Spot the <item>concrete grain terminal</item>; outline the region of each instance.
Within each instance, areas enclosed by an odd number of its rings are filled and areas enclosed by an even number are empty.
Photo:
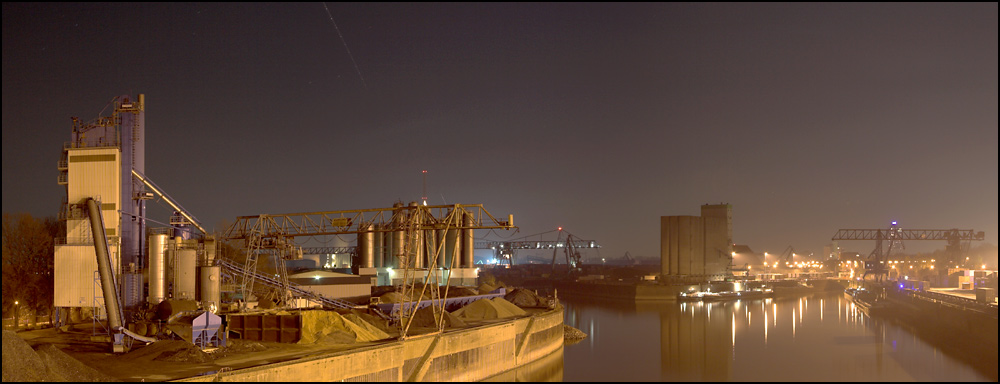
[[[475,381],[504,376],[504,372],[545,358],[562,348],[565,335],[562,307],[523,289],[516,289],[503,297],[479,300],[445,315],[446,329],[438,332],[430,306],[418,311],[405,339],[399,340],[399,330],[362,311],[302,311],[303,323],[302,337],[296,344],[229,339],[225,347],[204,351],[184,340],[165,340],[134,347],[127,353],[118,355],[107,352],[107,341],[93,341],[94,325],[90,323],[15,333],[5,330],[3,342],[3,381],[319,381],[352,380],[379,381],[429,381],[448,380]]]

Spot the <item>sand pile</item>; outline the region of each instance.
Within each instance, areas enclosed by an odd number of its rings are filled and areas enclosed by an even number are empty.
[[[181,362],[202,363],[212,361],[213,357],[188,341],[182,340],[161,340],[147,345],[135,347],[127,353],[117,357],[123,361],[130,361],[134,363],[140,363],[154,360],[159,361]]]
[[[436,317],[432,306],[427,306],[416,311],[410,326],[430,328],[437,328]],[[454,314],[444,311],[443,314],[443,320],[446,328],[465,327],[466,323]]]
[[[379,296],[381,303],[391,304],[398,303],[402,302],[402,295],[397,292],[387,292]]]
[[[219,350],[222,352],[233,352],[237,353],[248,352],[259,352],[267,349],[268,348],[258,341],[229,338],[227,341],[227,345]]]
[[[191,343],[185,341],[181,341],[185,344],[173,350],[162,352],[155,358],[152,360],[161,361],[173,362],[196,363],[203,363],[213,361],[215,357],[203,351],[197,346]]]
[[[122,381],[96,370],[84,364],[78,360],[70,356],[52,344],[47,344],[40,347],[36,351],[48,368],[49,372],[53,377],[53,379],[58,378],[62,381],[75,382],[97,382]]]
[[[358,317],[362,320],[376,327],[380,330],[387,333],[389,332],[389,326],[388,321],[384,319],[368,313],[362,310],[352,309],[350,313],[351,314]]]
[[[48,381],[83,382],[121,381],[113,377],[105,374],[85,365],[51,344],[40,345],[37,351],[15,333],[4,330],[3,334],[2,367],[2,382],[19,381]]]
[[[214,352],[210,353],[209,356],[214,360],[238,354],[263,351],[268,349],[268,347],[257,341],[231,338],[227,340],[225,347],[220,348]]]
[[[587,334],[571,326],[565,324],[563,325],[564,331],[564,342],[571,345],[579,342],[586,338]]]
[[[521,288],[516,288],[505,295],[503,298],[519,307],[526,308],[544,308],[549,306],[549,299],[539,296],[535,291]]]
[[[450,286],[452,287],[448,287],[448,297],[455,297],[474,296],[479,294],[478,290],[467,287]],[[442,287],[441,291],[441,295],[444,296],[445,291],[443,290],[447,287]]]
[[[22,339],[15,333],[4,329],[2,339],[2,378],[3,382],[15,381],[46,381],[49,379],[46,371],[46,367],[40,356]]]
[[[380,296],[381,303],[400,303],[406,301],[418,301],[416,298],[421,293],[420,290],[416,290],[408,292],[408,300],[399,292],[389,292],[384,294]],[[431,292],[423,292],[422,300],[430,299]]]
[[[343,316],[336,312],[318,310],[300,312],[301,320],[301,335],[298,343],[302,344],[323,343],[350,344],[348,343],[374,341],[389,338],[388,334],[355,314],[350,314]]]
[[[501,296],[493,299],[480,299],[451,313],[463,320],[503,319],[527,315],[525,311],[513,304],[505,300]]]
[[[479,293],[480,294],[484,294],[482,295],[488,294],[497,289],[505,287],[502,283],[501,283],[497,285],[493,285],[484,282],[484,283],[480,284],[477,289]]]

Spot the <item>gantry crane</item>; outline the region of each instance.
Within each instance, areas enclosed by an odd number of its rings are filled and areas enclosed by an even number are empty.
[[[555,257],[559,249],[563,249],[567,256],[567,264],[579,265],[581,263],[580,256],[578,249],[591,248],[598,248],[602,247],[594,240],[583,240],[571,235],[566,231],[567,236],[565,240],[559,240],[564,230],[560,227],[558,229],[527,236],[515,240],[505,241],[480,241],[475,243],[475,249],[490,249],[494,251],[494,255],[500,264],[512,265],[517,250],[528,250],[553,249],[553,267],[554,269]],[[559,235],[555,241],[533,240],[525,240],[534,237],[546,234],[559,231]]]
[[[945,265],[954,265],[973,240],[985,240],[985,235],[983,231],[951,229],[919,229],[905,230],[898,227],[897,222],[893,221],[889,229],[841,229],[833,236],[832,240],[876,240],[876,245],[865,263],[865,271],[862,277],[866,279],[868,275],[874,275],[875,281],[881,281],[883,277],[887,277],[888,271],[885,264],[888,257],[893,250],[901,247],[902,241],[915,240],[947,240]],[[947,268],[941,268],[942,273],[946,273]]]
[[[795,251],[790,244],[783,252],[779,257],[779,261],[783,262],[786,267],[794,262]]]

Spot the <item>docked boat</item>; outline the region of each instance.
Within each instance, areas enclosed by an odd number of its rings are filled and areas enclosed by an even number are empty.
[[[845,293],[852,301],[856,306],[869,315],[877,314],[885,310],[886,306],[884,302],[878,298],[876,294],[862,287],[857,289],[851,288],[846,289]]]
[[[704,301],[708,302],[758,299],[770,297],[774,292],[770,289],[755,289],[753,290],[733,291],[711,292],[683,292],[679,294],[678,299],[682,301]]]

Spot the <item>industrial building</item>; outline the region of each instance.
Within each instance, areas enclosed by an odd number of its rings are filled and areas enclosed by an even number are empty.
[[[326,308],[355,308],[355,304],[342,298],[370,295],[373,285],[392,285],[405,291],[419,284],[476,286],[478,271],[473,261],[475,229],[513,229],[513,215],[498,221],[479,204],[433,206],[398,202],[387,208],[267,215],[240,216],[226,232],[212,235],[190,214],[145,175],[145,97],[140,93],[136,99],[127,94],[113,99],[111,114],[83,123],[74,118],[71,140],[62,147],[58,183],[67,189],[58,218],[66,221],[66,238],[57,239],[54,258],[55,324],[91,319],[104,324],[115,353],[127,350],[132,340],[154,342],[160,330],[182,312],[208,312],[225,316],[266,304],[286,308],[319,305]],[[327,257],[305,259],[296,238],[353,235],[356,245],[317,253]],[[146,213],[146,202],[157,198],[174,209],[168,222],[157,222]],[[322,261],[322,265],[349,267],[353,274],[308,271]],[[149,227],[149,223],[160,223],[162,227]],[[430,298],[437,299],[436,289]]]
[[[732,206],[729,204],[701,205],[701,216],[661,216],[661,276],[668,280],[686,279],[721,280],[731,276],[731,268],[733,248],[732,237]]]

